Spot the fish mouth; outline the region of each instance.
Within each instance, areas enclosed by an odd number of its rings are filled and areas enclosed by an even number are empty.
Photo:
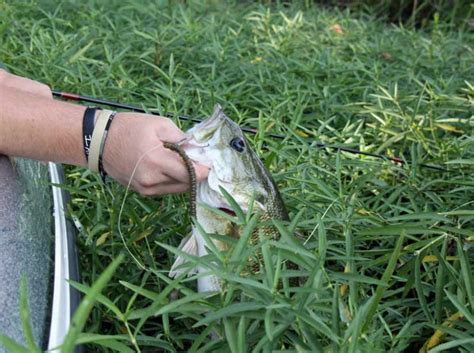
[[[219,210],[225,212],[225,213],[234,217],[236,217],[236,212],[230,208],[229,207],[225,207],[221,206],[216,208],[219,209]],[[241,206],[242,211],[245,213],[247,213],[249,209],[247,208],[249,207],[243,207]],[[263,210],[264,208],[259,204],[257,204],[257,208]]]
[[[230,205],[228,205],[226,201],[221,200],[220,204],[215,208],[219,209],[221,211],[225,212],[225,213],[234,217],[236,216],[236,212],[232,209]],[[262,203],[258,202],[259,201],[254,201],[255,208],[253,208],[253,210],[252,214],[254,213],[256,209],[263,210],[264,212],[265,208]],[[248,204],[243,205],[239,203],[239,206],[242,212],[245,214],[249,212],[250,208]]]
[[[228,208],[223,207],[219,207],[218,209],[230,215],[235,217],[236,215],[236,213],[232,210]]]

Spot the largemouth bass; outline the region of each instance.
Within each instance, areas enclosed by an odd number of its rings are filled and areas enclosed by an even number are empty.
[[[240,236],[238,229],[228,219],[218,215],[202,205],[232,213],[232,209],[221,192],[221,188],[225,189],[235,200],[245,213],[249,208],[249,203],[254,199],[254,208],[259,207],[261,214],[261,220],[275,219],[288,220],[288,214],[277,187],[270,174],[246,140],[240,127],[228,117],[224,113],[220,105],[216,105],[213,114],[207,119],[187,131],[185,140],[180,145],[189,158],[210,168],[209,175],[206,180],[197,184],[196,197],[196,219],[206,233],[226,235],[236,237]],[[205,239],[196,227],[193,227],[191,235],[184,239],[178,248],[182,251],[195,256],[206,256],[208,252]],[[209,275],[198,277],[198,292],[218,291],[222,288],[216,276]],[[170,271],[170,276],[174,277],[184,272],[180,267],[187,261],[183,256],[178,256]],[[277,238],[278,232],[271,226],[264,226],[260,231],[270,238]],[[220,251],[226,250],[225,244],[213,238],[213,242]],[[255,231],[250,240],[251,244],[258,244],[258,231]],[[199,267],[195,271],[202,273],[209,270]]]

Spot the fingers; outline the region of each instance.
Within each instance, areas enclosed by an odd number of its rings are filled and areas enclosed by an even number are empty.
[[[187,183],[189,185],[190,181],[190,177],[189,172],[185,163],[183,159],[177,152],[167,149],[169,152],[167,158],[165,157],[169,162],[167,170],[165,173],[169,178],[178,180],[183,183]],[[195,171],[197,182],[202,181],[206,179],[209,172],[209,168],[195,162],[192,162]]]
[[[174,162],[170,166],[169,172],[167,174],[169,177],[178,179],[182,182],[186,182],[189,181],[189,173],[184,162],[182,158],[179,154],[174,151],[169,151],[175,154]],[[187,135],[176,126],[172,120],[166,118],[165,121],[166,127],[165,134],[166,132],[165,138],[161,138],[161,140],[173,143],[179,143],[186,139]],[[202,181],[206,179],[209,172],[209,168],[193,161],[193,165],[195,170],[196,176],[197,181]]]
[[[189,190],[189,184],[183,183],[175,183],[175,182],[171,184],[161,183],[155,186],[147,188],[136,190],[143,196],[151,197],[153,196],[171,194],[177,193],[181,193],[185,192]]]
[[[166,170],[163,170],[165,175],[171,179],[184,183],[190,184],[190,175],[185,163],[182,157],[176,152],[165,148],[166,156],[163,156],[165,161],[167,161]]]
[[[152,180],[145,181],[145,182],[137,180],[137,185],[134,189],[144,196],[152,196],[185,192],[189,190],[191,186],[191,179],[188,171],[179,155],[172,151],[168,151],[175,155],[170,158],[166,159],[167,163],[166,172],[159,176],[157,175],[153,177],[154,183],[150,182]],[[196,173],[196,178],[198,182],[203,180],[207,177],[209,170],[207,167],[193,163]]]
[[[157,160],[155,155],[153,158],[143,160],[143,165],[138,167],[138,172],[132,183],[135,190],[145,196],[150,196],[183,192],[189,190],[191,185],[191,178],[187,168],[184,162],[179,154],[163,147],[158,152],[159,159]],[[207,177],[208,171],[207,167],[193,163],[196,174],[197,181],[202,181]]]

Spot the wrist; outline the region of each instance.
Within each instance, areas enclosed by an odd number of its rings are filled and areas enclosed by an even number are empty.
[[[120,164],[120,160],[123,149],[124,148],[123,143],[124,134],[127,134],[127,128],[126,126],[127,122],[126,113],[117,112],[115,115],[111,124],[110,124],[104,144],[101,157],[102,159],[102,166],[105,171],[109,176],[114,177],[118,174],[118,169],[122,168],[117,164]]]

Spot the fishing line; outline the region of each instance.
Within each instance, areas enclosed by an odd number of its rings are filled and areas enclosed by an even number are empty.
[[[147,154],[161,147],[166,148],[163,143],[159,144],[144,152],[137,161],[135,165],[126,187],[125,190],[125,194],[121,204],[120,209],[118,216],[117,222],[118,222],[117,226],[119,234],[124,245],[127,251],[136,263],[140,269],[147,271],[153,272],[151,268],[148,268],[138,260],[138,258],[132,253],[125,240],[123,233],[121,229],[121,221],[124,208],[127,197],[131,187],[132,182],[136,173],[138,167]],[[183,139],[175,143],[178,145],[185,141],[187,138],[183,138]]]
[[[146,156],[149,153],[163,146],[160,144],[154,147],[143,153],[137,161],[131,175],[125,190],[125,194],[121,204],[117,222],[118,222],[118,231],[122,241],[127,251],[139,267],[143,270],[152,272],[151,269],[146,268],[144,264],[143,266],[140,262],[131,251],[128,246],[121,230],[121,220],[126,200],[131,187],[132,182],[135,174],[139,165]]]
[[[319,227],[320,224],[318,222],[314,228],[310,234],[309,234],[308,238],[304,241],[303,245],[306,245],[308,242],[313,236],[316,231]],[[336,203],[337,199],[336,199],[331,202],[331,203],[327,208],[321,217],[321,220],[323,220],[326,215],[335,203]]]

